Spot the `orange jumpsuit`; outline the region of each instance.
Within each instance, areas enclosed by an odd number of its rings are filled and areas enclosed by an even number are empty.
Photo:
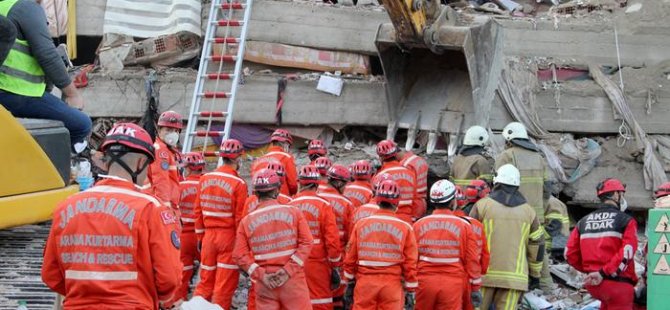
[[[455,210],[454,215],[464,218],[470,222],[473,231],[477,238],[477,242],[476,243],[480,254],[479,261],[482,278],[486,274],[489,266],[490,256],[487,239],[484,233],[484,225],[478,220],[468,216],[461,210]],[[464,292],[463,299],[464,310],[474,310],[474,307],[471,302],[470,294],[472,291],[472,285],[466,280],[466,291]]]
[[[268,153],[257,159],[251,166],[251,175],[254,175],[264,166],[259,164],[266,161],[278,161],[283,165],[285,172],[280,192],[288,196],[293,196],[297,191],[297,173],[294,156],[289,153],[284,152],[282,148],[278,146],[270,146],[268,149]]]
[[[325,200],[318,197],[316,191],[300,191],[290,204],[301,210],[309,226],[313,238],[314,238],[312,250],[308,259],[305,263],[305,268],[312,306],[313,309],[333,309],[333,297],[330,286],[331,268],[340,267],[342,259],[342,249],[340,245],[339,233],[333,211],[329,203]]]
[[[351,239],[348,245],[344,265],[344,275],[349,281],[356,280],[353,309],[358,310],[369,309],[394,310],[403,309],[404,302],[403,285],[407,291],[413,291],[418,287],[417,276],[417,243],[410,224],[397,218],[393,211],[380,209],[376,214],[358,221],[353,229]]]
[[[416,176],[417,195],[414,201],[414,217],[418,219],[425,215],[427,208],[426,201],[428,189],[427,182],[429,166],[426,160],[422,157],[414,154],[414,153],[407,151],[401,161],[402,165],[414,171]]]
[[[247,199],[244,206],[244,210],[243,214],[245,216],[254,211],[258,208],[259,201],[257,196],[252,194]],[[256,310],[255,298],[256,294],[255,293],[255,286],[253,282],[252,282],[248,292],[247,310]],[[292,201],[291,197],[287,196],[283,194],[279,193],[277,200],[280,204],[288,204]]]
[[[237,265],[232,260],[233,248],[237,226],[243,217],[244,205],[248,195],[246,182],[241,179],[233,168],[224,165],[209,173],[205,174],[200,178],[199,191],[195,206],[196,220],[196,232],[204,230],[201,249],[201,279],[195,290],[195,294],[213,302],[226,309],[230,308],[234,292],[237,287],[239,274]]]
[[[436,209],[433,214],[417,221],[413,226],[418,246],[419,259],[418,266],[418,276],[419,286],[416,298],[416,309],[446,309],[459,310],[463,309],[462,301],[466,287],[465,278],[477,289],[481,285],[480,262],[479,258],[480,254],[477,245],[477,237],[474,233],[469,222],[461,217],[455,216],[450,210]]]
[[[352,216],[351,226],[353,227],[360,220],[368,217],[375,214],[380,208],[379,207],[376,203],[377,202],[370,202],[372,203],[367,203],[355,209],[355,210]]]
[[[65,296],[64,309],[158,309],[159,303],[169,303],[174,301],[181,279],[179,253],[178,219],[174,212],[154,197],[143,193],[131,182],[120,178],[108,177],[86,191],[72,195],[58,205],[54,212],[51,230],[45,247],[41,278],[50,289]]]
[[[177,208],[181,194],[180,187],[180,179],[177,163],[180,153],[175,150],[162,141],[160,138],[156,138],[154,145],[155,151],[155,161],[149,165],[145,186],[148,186],[146,193],[153,195],[172,208]]]
[[[344,187],[343,191],[343,195],[351,201],[354,208],[357,208],[362,205],[368,203],[371,199],[373,195],[372,188],[370,181],[364,180],[355,180]]]
[[[256,282],[256,303],[258,309],[311,309],[310,297],[304,273],[304,263],[308,258],[312,249],[313,239],[307,221],[300,210],[294,207],[280,204],[275,200],[262,201],[256,210],[245,217],[240,224],[235,242],[233,257],[236,263],[249,274],[252,282]],[[281,287],[271,290],[261,283],[265,273],[273,273],[283,268],[291,278]]]
[[[397,217],[411,224],[415,216],[415,211],[414,204],[417,199],[417,193],[416,176],[414,171],[401,165],[400,162],[394,160],[390,161],[384,162],[382,166],[377,173],[377,175],[385,174],[389,174],[398,185],[400,190],[400,201],[396,213]]]
[[[328,201],[334,213],[340,237],[340,244],[346,246],[352,226],[351,225],[351,220],[353,213],[353,207],[350,201],[329,184],[319,185],[318,196]],[[343,305],[343,299],[345,288],[344,284],[333,291],[334,306],[338,307]],[[342,249],[342,254],[344,254],[344,249]]]
[[[200,174],[188,176],[186,180],[180,183],[181,195],[179,205],[179,209],[181,216],[182,227],[181,234],[181,249],[180,254],[183,267],[181,288],[178,293],[179,298],[187,299],[190,283],[193,276],[195,264],[195,260],[200,260],[197,248],[197,239],[195,231],[195,223],[196,219],[195,212],[195,202],[197,197]]]

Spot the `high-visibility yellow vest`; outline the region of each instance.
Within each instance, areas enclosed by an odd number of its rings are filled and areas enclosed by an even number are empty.
[[[7,57],[0,67],[0,90],[20,95],[34,97],[41,97],[45,90],[46,85],[44,72],[37,60],[32,56],[28,42],[17,38],[14,43]],[[0,2],[0,15],[7,17],[8,13],[19,0],[4,0]]]

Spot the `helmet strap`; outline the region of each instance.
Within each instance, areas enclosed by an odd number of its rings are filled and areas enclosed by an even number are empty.
[[[147,168],[151,161],[146,160],[142,166],[142,167],[137,170],[134,170],[129,167],[126,162],[120,158],[128,152],[121,153],[117,152],[112,152],[114,153],[109,154],[110,162],[116,163],[128,173],[131,177],[133,183],[137,185],[137,177]]]

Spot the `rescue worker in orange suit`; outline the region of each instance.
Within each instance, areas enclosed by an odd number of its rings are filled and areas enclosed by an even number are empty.
[[[416,196],[413,204],[414,206],[414,218],[420,218],[425,215],[427,210],[426,203],[428,189],[427,185],[428,179],[427,181],[429,166],[427,162],[423,157],[417,155],[410,151],[400,150],[399,155],[401,159],[401,164],[415,172],[417,189],[416,190]]]
[[[195,261],[200,261],[198,250],[198,241],[195,231],[195,223],[196,219],[195,210],[195,201],[197,197],[198,191],[199,180],[205,166],[205,161],[203,155],[197,152],[190,152],[183,156],[185,164],[185,180],[180,183],[181,194],[179,205],[179,210],[181,217],[182,226],[181,235],[181,251],[180,255],[183,266],[182,281],[178,297],[187,301],[191,281],[194,275]]]
[[[637,234],[637,224],[634,218],[624,213],[627,208],[627,203],[625,197],[625,185],[616,179],[606,179],[597,185],[597,195],[601,202],[599,208],[581,219],[570,235],[566,249],[566,258],[569,264],[579,271],[588,274],[584,280],[586,288],[593,297],[601,301],[601,310],[620,310],[633,308],[634,288],[638,280],[635,271],[634,257],[638,243]]]
[[[161,114],[157,122],[158,132],[154,144],[156,160],[149,167],[147,180],[145,186],[148,186],[147,193],[152,194],[172,208],[177,209],[180,197],[180,182],[181,180],[178,169],[178,165],[180,154],[176,148],[179,138],[180,133],[183,128],[182,117],[179,113],[172,111],[166,111]]]
[[[483,180],[472,180],[470,184],[462,194],[462,198],[457,198],[465,203],[458,203],[458,208],[454,211],[454,215],[459,216],[467,220],[471,225],[472,229],[475,234],[477,239],[476,244],[480,255],[478,259],[482,277],[486,274],[489,266],[490,256],[488,244],[484,230],[484,225],[478,220],[469,216],[469,214],[472,208],[478,201],[487,196],[490,191],[487,183]],[[470,283],[466,280],[466,290],[463,296],[463,310],[472,310],[476,307],[472,304],[471,296],[472,288]]]
[[[470,216],[484,223],[485,233],[489,241],[490,251],[490,261],[487,273],[484,277],[482,290],[483,298],[481,309],[488,309],[492,305],[499,310],[514,310],[523,292],[532,289],[539,288],[540,274],[544,253],[544,235],[538,218],[532,206],[528,204],[519,190],[521,179],[519,171],[515,166],[507,164],[499,168],[493,180],[494,187],[490,194],[476,203],[471,212]]]
[[[380,209],[376,214],[360,220],[353,229],[350,242],[347,246],[344,267],[344,273],[347,284],[345,301],[347,305],[353,305],[353,310],[378,309],[387,310],[410,309],[414,309],[415,291],[418,285],[417,278],[417,245],[412,226],[394,215],[400,199],[400,189],[394,180],[384,180],[377,189],[377,199]],[[403,299],[403,285],[406,291]]]
[[[354,181],[346,185],[343,191],[343,195],[351,201],[354,208],[356,208],[369,202],[373,195],[372,187],[371,183],[372,167],[367,160],[360,160],[355,162],[352,166],[351,172],[353,176]]]
[[[317,168],[321,176],[320,187],[326,186],[328,182],[327,177],[327,173],[330,168],[333,164],[331,160],[327,157],[318,157],[314,162],[314,164]]]
[[[479,179],[485,180],[489,184],[492,182],[494,161],[488,153],[485,148],[489,140],[489,135],[486,129],[480,126],[472,126],[467,130],[463,140],[462,146],[458,149],[457,154],[451,166],[451,176],[456,186],[466,187],[472,180]]]
[[[305,263],[305,270],[313,309],[333,309],[333,296],[331,290],[339,287],[341,283],[340,268],[343,258],[338,229],[333,211],[329,203],[317,195],[317,190],[320,177],[318,170],[314,165],[300,167],[298,176],[299,186],[299,191],[290,205],[294,206],[301,210],[311,230],[314,244],[309,258]]]
[[[309,141],[308,148],[308,156],[310,160],[310,165],[315,165],[315,162],[317,158],[322,157],[326,157],[327,155],[327,149],[322,141],[317,139],[316,139]]]
[[[388,140],[383,140],[377,144],[377,153],[383,164],[376,174],[389,174],[398,185],[400,189],[400,199],[396,214],[397,217],[411,224],[414,220],[417,206],[415,204],[417,200],[417,188],[416,175],[414,171],[404,166],[400,163],[398,154],[399,149],[395,142]]]
[[[280,178],[283,185],[283,177],[285,173],[283,166],[280,162],[276,161],[268,161],[261,164],[262,169],[269,169],[275,172]],[[247,199],[244,206],[244,216],[256,210],[260,202],[256,195],[252,194]],[[251,282],[249,288],[248,295],[247,310],[256,310],[255,301],[255,286],[253,282]],[[292,198],[281,193],[279,193],[277,197],[277,201],[281,204],[289,204],[292,200]]]
[[[378,187],[381,182],[387,180],[391,180],[391,176],[387,174],[379,175],[375,178],[373,186],[373,196],[371,199],[371,201],[355,209],[352,215],[351,225],[352,229],[356,223],[360,220],[376,214],[379,209],[380,209],[376,197],[376,192]]]
[[[243,209],[248,193],[247,184],[237,173],[240,157],[243,151],[243,146],[238,140],[230,139],[222,141],[219,153],[224,164],[212,172],[206,173],[200,178],[198,195],[195,206],[196,216],[196,233],[201,232],[205,233],[199,239],[201,243],[201,279],[197,286],[194,294],[219,305],[225,309],[230,309],[233,296],[238,283],[239,274],[237,265],[233,261],[233,248],[237,227],[243,216]]]
[[[288,152],[293,141],[290,133],[284,129],[276,129],[271,136],[271,144],[266,154],[255,160],[251,167],[251,175],[254,175],[263,168],[262,163],[268,161],[279,161],[283,166],[287,174],[283,178],[281,193],[288,196],[293,196],[297,191],[297,173],[294,156]]]
[[[419,285],[417,290],[416,309],[448,309],[459,310],[464,309],[463,296],[470,283],[472,289],[470,296],[473,305],[478,308],[482,301],[482,295],[479,289],[482,283],[480,267],[480,252],[476,242],[478,238],[468,220],[453,214],[457,208],[456,199],[456,186],[448,180],[439,180],[431,187],[430,196],[431,205],[436,209],[432,214],[417,221],[413,226],[414,233],[417,241],[419,258],[418,267],[418,279]]]
[[[345,186],[351,177],[348,169],[342,165],[334,164],[328,170],[326,174],[327,180],[327,185],[319,186],[318,195],[329,203],[334,212],[340,237],[340,243],[346,246],[352,226],[350,224],[354,209],[351,202],[346,197],[342,195]],[[342,285],[333,291],[334,309],[341,309],[343,305],[344,286]]]
[[[65,296],[64,309],[154,309],[171,307],[181,280],[179,253],[180,241],[177,229],[178,219],[173,211],[156,198],[141,191],[139,185],[144,183],[148,166],[154,159],[154,151],[150,135],[139,126],[129,123],[117,123],[107,135],[100,149],[105,155],[103,161],[107,174],[91,188],[83,192],[72,195],[58,205],[54,212],[51,230],[45,248],[41,275],[44,282],[51,290]]]
[[[313,239],[307,221],[300,210],[292,206],[281,204],[276,200],[281,183],[279,178],[273,170],[265,169],[258,172],[252,179],[252,185],[254,193],[261,200],[257,209],[244,217],[238,229],[234,250],[234,260],[249,276],[257,284],[256,291],[256,301],[257,309],[311,309],[311,302],[304,269],[305,261],[309,258],[313,243]]]

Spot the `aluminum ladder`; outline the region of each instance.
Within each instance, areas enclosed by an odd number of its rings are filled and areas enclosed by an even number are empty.
[[[218,152],[206,151],[210,138],[215,137],[229,138],[233,119],[233,113],[239,85],[242,81],[243,75],[242,68],[246,37],[252,9],[252,0],[212,0],[195,87],[182,149],[183,153],[192,151],[195,137],[204,137],[204,144],[201,152],[205,156],[210,157],[217,156]],[[215,131],[211,130],[213,122],[221,120],[225,122],[223,131]],[[205,130],[197,130],[199,122],[206,122]],[[217,53],[213,54],[215,43]],[[221,157],[218,164],[221,165]]]

